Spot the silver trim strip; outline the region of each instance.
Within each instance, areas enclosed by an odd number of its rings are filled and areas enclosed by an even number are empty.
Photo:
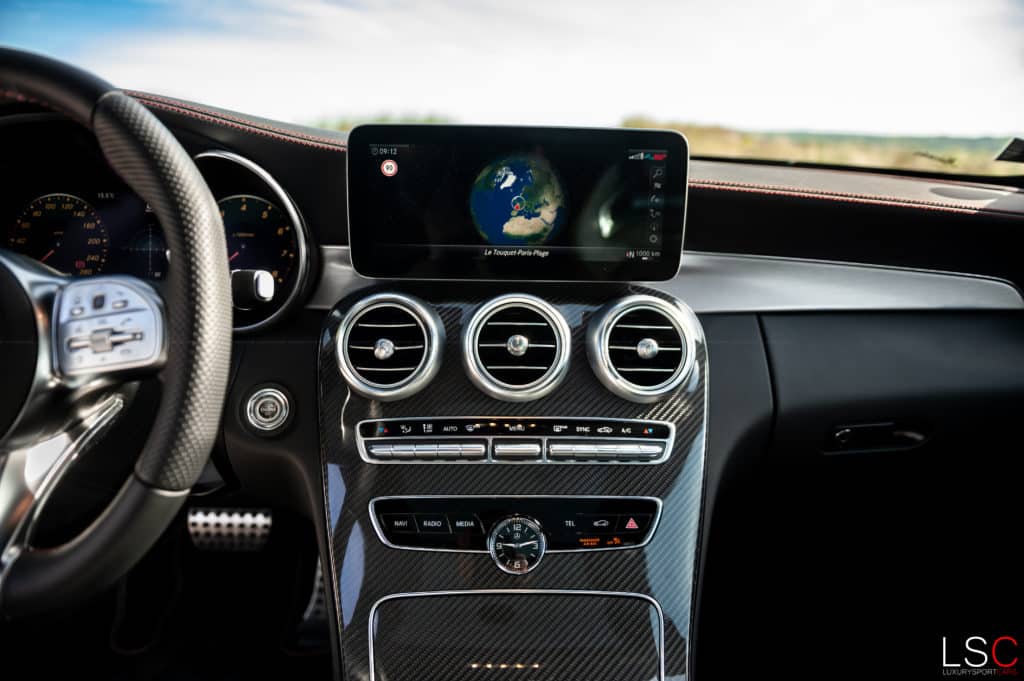
[[[229,151],[214,149],[198,153],[192,158],[197,162],[205,158],[215,158],[235,163],[253,174],[269,188],[287,215],[295,231],[297,247],[297,267],[294,277],[294,285],[285,299],[275,311],[261,321],[248,325],[234,327],[234,331],[244,333],[264,328],[276,322],[291,310],[306,287],[310,267],[309,238],[303,218],[293,200],[271,174],[259,165],[245,157]]]
[[[530,438],[529,434],[515,435],[475,435],[471,433],[449,434],[439,433],[430,435],[370,438],[362,436],[361,427],[363,423],[385,420],[390,422],[440,420],[447,418],[458,419],[500,420],[504,418],[529,419],[521,416],[479,416],[470,415],[448,417],[442,416],[365,419],[358,422],[355,428],[357,447],[360,457],[365,463],[380,465],[402,464],[453,465],[493,464],[512,465],[529,465],[540,464],[588,466],[597,465],[616,465],[623,466],[661,464],[668,460],[674,446],[675,426],[673,422],[644,419],[621,419],[594,417],[573,417],[547,416],[535,418],[547,420],[563,419],[577,421],[618,421],[630,423],[655,423],[669,428],[669,436],[663,439],[650,437],[647,441],[664,445],[664,452],[660,457],[648,460],[628,461],[576,461],[551,459],[547,456],[548,442],[565,440],[578,441],[583,438],[570,434],[559,436],[537,436],[533,438],[541,440],[541,458],[524,460],[493,458],[494,441]],[[435,441],[452,440],[487,440],[486,458],[466,460],[441,460],[419,459],[381,460],[368,457],[367,444],[380,440],[396,440],[410,441],[423,440]],[[637,442],[641,438],[631,437],[608,437],[602,436],[593,440]]]
[[[927,270],[766,256],[705,253],[685,253],[681,274],[671,281],[655,283],[650,286],[681,299],[698,313],[879,310],[930,310],[1023,309],[1024,303],[1021,294],[1012,284],[1000,279],[975,275]]]
[[[659,654],[659,674],[658,681],[665,681],[665,619],[663,610],[659,602],[650,595],[633,592],[625,592],[590,590],[554,589],[484,589],[476,590],[468,589],[466,590],[456,590],[421,592],[407,592],[391,594],[380,598],[371,606],[368,618],[369,681],[376,681],[375,673],[374,636],[375,622],[378,608],[386,601],[405,598],[418,598],[444,596],[481,595],[553,595],[634,598],[648,602],[657,611],[659,626],[658,638]]]
[[[1003,280],[967,274],[763,256],[719,254],[687,251],[683,254],[681,270],[673,280],[646,284],[683,300],[697,313],[781,312],[796,311],[966,310],[971,309],[1012,310],[1024,309],[1024,299],[1013,285]],[[324,246],[321,250],[323,261],[321,280],[309,303],[311,309],[329,309],[352,291],[372,285],[376,280],[362,278],[352,270],[348,246]]]
[[[611,495],[490,495],[470,494],[468,495],[399,495],[375,497],[368,504],[368,511],[372,525],[380,541],[389,548],[410,551],[452,553],[474,553],[487,554],[488,550],[453,549],[443,548],[402,546],[391,543],[384,535],[375,511],[375,505],[378,501],[427,499],[431,500],[442,499],[460,500],[465,499],[560,499],[611,500],[636,500],[654,502],[656,509],[650,528],[643,542],[629,546],[568,549],[547,549],[546,553],[579,553],[584,552],[630,550],[645,547],[651,542],[659,526],[663,509],[663,502],[660,498],[645,496]]]

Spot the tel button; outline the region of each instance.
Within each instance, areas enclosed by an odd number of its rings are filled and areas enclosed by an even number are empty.
[[[390,532],[401,533],[414,533],[417,531],[414,517],[410,514],[384,514],[382,517],[385,530]]]
[[[448,522],[444,514],[417,514],[416,519],[418,530],[422,533],[441,533],[446,534],[450,533]]]

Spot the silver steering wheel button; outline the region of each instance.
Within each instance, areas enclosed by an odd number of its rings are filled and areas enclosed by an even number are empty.
[[[161,367],[166,359],[165,342],[165,316],[162,301],[153,288],[144,282],[126,277],[103,277],[77,280],[64,287],[56,298],[54,314],[56,368],[64,376],[78,376],[134,369],[153,369]]]

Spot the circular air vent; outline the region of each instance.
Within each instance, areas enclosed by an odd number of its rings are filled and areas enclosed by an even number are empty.
[[[694,360],[695,319],[688,309],[652,296],[636,295],[618,301],[596,316],[589,325],[587,350],[591,365],[599,380],[614,393],[629,400],[640,402],[652,402],[677,389],[690,374]]]
[[[369,296],[352,307],[343,320],[337,332],[337,349],[340,371],[353,390],[365,396],[386,401],[402,399],[422,389],[436,374],[440,367],[445,328],[437,315],[429,306],[412,296],[382,293]]]
[[[493,299],[477,310],[464,330],[463,347],[467,373],[476,386],[492,397],[510,401],[526,401],[540,398],[552,391],[566,374],[570,353],[570,330],[566,321],[556,309],[538,297],[522,294],[510,294]]]

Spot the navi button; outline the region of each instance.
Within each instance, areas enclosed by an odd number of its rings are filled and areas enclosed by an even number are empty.
[[[386,514],[382,516],[383,526],[386,532],[403,533],[416,533],[417,529],[414,518],[412,514]]]

